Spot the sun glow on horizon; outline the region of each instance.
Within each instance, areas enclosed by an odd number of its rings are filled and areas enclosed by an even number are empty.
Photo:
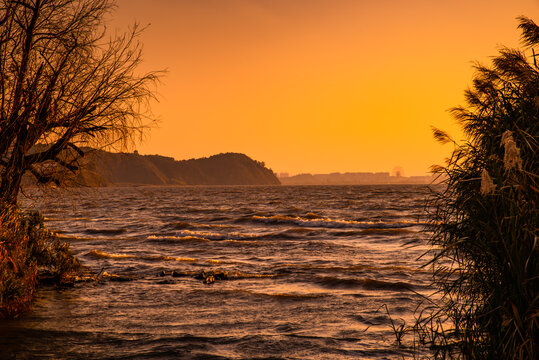
[[[136,147],[142,153],[156,153],[181,159],[205,156],[223,152],[240,152],[264,162],[276,172],[303,173],[358,172],[362,171],[389,172],[399,164],[408,175],[424,175],[432,164],[442,163],[452,148],[436,143],[431,134],[431,125],[444,129],[458,137],[463,136],[447,110],[464,102],[463,92],[470,83],[474,59],[486,63],[502,44],[515,48],[519,43],[516,17],[523,14],[533,19],[539,18],[539,2],[534,0],[504,1],[454,1],[449,3],[420,0],[411,1],[293,0],[167,1],[121,0],[112,23],[120,29],[136,21],[142,24],[151,24],[141,38],[145,47],[143,70],[169,69],[160,88],[161,102],[154,105],[154,112],[161,120],[159,127],[150,131],[147,141]]]

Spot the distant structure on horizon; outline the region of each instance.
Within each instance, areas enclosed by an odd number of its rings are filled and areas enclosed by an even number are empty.
[[[413,176],[407,177],[403,176],[402,167],[399,172],[394,169],[393,176],[388,172],[379,172],[375,173],[365,172],[356,172],[321,174],[312,174],[308,173],[282,177],[279,173],[279,179],[282,185],[367,185],[390,184],[430,184],[434,182],[436,176]]]
[[[401,166],[397,166],[393,169],[392,174],[392,176],[399,177],[404,177],[404,170]]]

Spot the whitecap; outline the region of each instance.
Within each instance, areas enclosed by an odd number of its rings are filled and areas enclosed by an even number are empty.
[[[252,216],[253,221],[258,221],[266,223],[283,224],[294,224],[303,227],[337,228],[348,228],[371,229],[380,229],[403,228],[420,225],[423,223],[405,221],[393,222],[371,221],[363,221],[343,220],[327,218],[317,219],[310,219],[298,217],[276,215],[276,216],[267,217],[263,216]]]

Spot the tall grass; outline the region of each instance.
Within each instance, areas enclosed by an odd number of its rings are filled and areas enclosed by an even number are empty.
[[[76,271],[80,266],[79,262],[70,253],[68,244],[60,242],[53,234],[45,228],[42,217],[36,212],[22,212],[15,206],[5,206],[0,209],[0,317],[16,317],[30,308],[36,286],[38,282],[40,270],[48,273],[60,284],[66,281],[70,275]]]
[[[477,65],[472,88],[465,92],[467,106],[451,109],[464,131],[467,140],[459,144],[443,131],[434,128],[434,138],[443,143],[454,143],[454,150],[444,166],[436,166],[433,171],[445,177],[445,189],[435,194],[430,216],[431,243],[436,254],[431,262],[435,271],[435,283],[440,288],[441,302],[435,302],[420,315],[414,328],[420,342],[430,345],[436,358],[493,359],[537,359],[539,355],[537,341],[539,316],[538,237],[538,186],[539,69],[535,49],[539,44],[539,27],[528,18],[520,17],[519,22],[525,48],[521,50],[502,48],[489,67]]]

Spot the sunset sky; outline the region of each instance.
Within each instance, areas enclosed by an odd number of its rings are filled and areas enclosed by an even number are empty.
[[[165,155],[180,159],[207,156],[222,152],[242,152],[257,160],[263,161],[276,172],[303,173],[390,171],[398,165],[403,167],[405,175],[425,175],[432,164],[441,164],[452,148],[448,145],[442,146],[433,140],[430,127],[435,126],[447,130],[458,138],[461,134],[446,109],[463,103],[463,91],[472,80],[474,59],[487,63],[501,45],[515,47],[520,43],[516,17],[523,14],[539,22],[539,0],[248,0],[120,0],[111,27],[124,29],[135,21],[149,26],[141,38],[144,45],[144,70],[168,69],[159,88],[160,102],[153,105],[153,112],[160,121],[157,127],[148,132],[145,143],[136,146],[140,153]]]

